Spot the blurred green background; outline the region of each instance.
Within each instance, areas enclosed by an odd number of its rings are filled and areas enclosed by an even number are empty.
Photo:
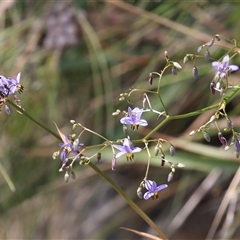
[[[128,90],[132,86],[153,90],[156,86],[157,78],[151,87],[147,81],[149,72],[161,70],[165,65],[164,51],[168,51],[170,58],[183,66],[182,59],[188,53],[197,53],[198,47],[208,41],[217,33],[230,38],[240,39],[239,11],[240,3],[233,1],[104,1],[89,1],[85,0],[73,1],[0,1],[0,74],[9,77],[15,77],[18,72],[22,73],[21,81],[26,90],[20,97],[25,111],[56,132],[53,120],[65,134],[72,132],[69,120],[73,119],[113,140],[123,138],[122,128],[118,118],[111,115],[117,109],[127,109],[127,102],[118,102],[119,94]],[[90,168],[76,165],[76,180],[66,184],[63,179],[63,174],[58,172],[61,165],[60,160],[52,160],[52,153],[57,150],[59,141],[29,120],[12,109],[11,117],[3,111],[0,117],[0,162],[14,184],[16,191],[11,191],[2,174],[0,176],[0,239],[145,239],[137,235],[119,228],[126,227],[149,233],[155,234],[124,201],[119,195]],[[239,160],[235,158],[233,150],[224,152],[214,130],[211,132],[212,141],[208,145],[199,135],[189,138],[188,133],[206,122],[213,112],[206,112],[200,116],[172,121],[164,126],[154,137],[161,137],[171,141],[177,150],[177,155],[170,161],[186,163],[185,169],[178,169],[168,189],[161,192],[159,201],[144,201],[137,198],[136,191],[145,173],[147,155],[143,153],[136,155],[135,163],[126,162],[124,157],[118,159],[117,172],[111,172],[111,152],[103,154],[101,162],[96,164],[120,185],[129,195],[154,221],[170,239],[205,239],[215,217],[223,198],[228,207],[219,219],[220,223],[213,237],[219,239],[240,239],[240,221],[238,193],[238,172]],[[209,85],[214,73],[210,63],[201,59],[197,63],[199,77],[195,80],[192,75],[192,63],[184,64],[184,69],[174,76],[168,70],[162,81],[162,97],[170,114],[181,114],[205,107],[218,101],[220,96],[210,94]],[[170,169],[166,166],[161,168],[159,160],[152,162],[149,175],[159,183],[165,182]],[[240,127],[239,111],[239,94],[229,104],[227,109],[236,129]],[[149,124],[148,128],[140,128],[134,137],[144,137],[152,127],[157,125],[156,115],[146,114]],[[213,47],[211,54],[216,59],[227,53],[224,49]],[[97,144],[100,140],[88,134],[82,140],[87,144]],[[142,95],[137,93],[134,97],[135,106],[142,106]],[[160,104],[155,98],[150,96],[151,102],[157,111],[162,111]],[[240,73],[236,73],[231,76],[231,82],[238,83]],[[220,121],[219,126],[225,127],[225,121]],[[234,177],[236,185],[229,187]],[[233,63],[240,65],[238,56]]]

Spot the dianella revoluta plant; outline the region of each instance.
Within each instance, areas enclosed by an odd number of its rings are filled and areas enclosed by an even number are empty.
[[[146,78],[150,85],[155,86],[154,90],[143,89],[133,86],[125,92],[121,93],[119,97],[119,101],[126,102],[126,109],[118,109],[111,114],[123,127],[122,138],[118,139],[110,139],[99,133],[82,125],[80,121],[71,119],[70,122],[73,132],[67,133],[63,133],[57,125],[56,120],[54,122],[57,132],[57,134],[32,117],[21,105],[18,95],[23,93],[24,88],[20,81],[21,73],[18,73],[16,79],[4,76],[0,76],[0,107],[5,109],[6,113],[10,115],[11,111],[9,106],[13,107],[20,113],[24,115],[42,128],[60,140],[59,147],[53,154],[53,159],[59,159],[59,172],[62,172],[66,182],[77,177],[74,170],[78,166],[89,166],[112,185],[112,186],[127,202],[158,234],[163,239],[167,239],[163,233],[127,195],[120,187],[94,164],[96,161],[100,162],[105,149],[109,148],[112,152],[111,167],[113,171],[117,171],[117,162],[121,158],[133,163],[137,154],[145,154],[146,162],[146,171],[136,190],[137,196],[141,199],[147,200],[152,199],[158,199],[160,194],[164,194],[165,189],[170,185],[175,173],[178,168],[184,167],[184,164],[170,160],[166,156],[166,148],[171,156],[177,154],[176,150],[173,144],[166,139],[153,137],[155,133],[171,120],[181,119],[195,116],[210,110],[214,110],[214,113],[209,120],[190,132],[189,135],[202,134],[207,143],[211,141],[209,131],[213,128],[217,129],[219,141],[225,151],[233,147],[237,158],[240,156],[240,133],[235,130],[234,125],[229,116],[226,109],[227,105],[239,90],[240,85],[235,85],[231,83],[231,75],[239,69],[238,65],[231,64],[239,54],[239,48],[236,40],[229,40],[217,34],[208,42],[199,47],[197,54],[188,53],[183,58],[183,64],[172,60],[167,51],[163,52],[161,57],[165,58],[165,66],[158,72],[150,72]],[[161,88],[165,73],[171,72],[174,77],[178,77],[178,72],[181,71],[184,65],[189,63],[193,63],[192,72],[193,78],[197,78],[200,73],[197,64],[200,65],[202,61],[208,61],[212,69],[212,78],[205,82],[209,85],[209,91],[205,94],[211,94],[216,97],[217,103],[194,111],[177,115],[171,115],[168,111],[161,94]],[[169,167],[169,172],[164,183],[157,183],[154,176],[149,174],[152,159],[159,159],[159,167]],[[82,139],[85,133],[91,134],[95,137],[100,139],[100,143],[95,145],[87,146]],[[216,46],[225,49],[224,55],[218,60],[211,55],[211,49]],[[147,126],[149,130],[143,138],[139,139],[135,139],[133,133]],[[140,107],[133,104],[132,99],[133,94],[143,101]],[[146,113],[152,115],[151,119],[155,119],[154,125],[150,124],[144,117]],[[220,118],[224,118],[226,123],[223,129],[219,127],[218,122]],[[158,104],[152,104],[153,96],[158,100]],[[229,132],[231,136],[228,140],[225,136],[229,136]]]

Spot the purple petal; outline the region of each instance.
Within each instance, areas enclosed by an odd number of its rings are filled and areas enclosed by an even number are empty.
[[[116,154],[116,158],[120,157],[121,156],[126,153],[124,152],[120,152]]]
[[[145,186],[145,187],[147,190],[151,190],[152,186],[154,181],[149,180],[145,180],[145,184],[144,182]],[[156,183],[155,182],[155,184],[156,184]]]
[[[154,192],[151,192],[149,191],[145,193],[143,197],[146,201],[147,200],[154,195]]]
[[[143,126],[147,126],[148,124],[148,123],[146,120],[142,119],[141,119],[137,122],[135,123],[138,125]]]
[[[122,151],[126,151],[125,150],[124,146],[120,145],[114,145],[112,146],[122,152]]]
[[[236,71],[240,68],[236,65],[231,65],[228,67],[232,70],[230,71]]]
[[[229,62],[229,58],[230,59],[228,55],[227,55],[223,58],[222,62],[225,62],[223,63]]]
[[[215,61],[213,63],[212,61],[212,65],[217,71],[219,67],[219,62]]]
[[[141,148],[137,147],[135,147],[132,151],[132,153],[141,152],[143,150]]]
[[[163,184],[158,186],[157,187],[155,191],[159,192],[160,191],[168,187],[168,185],[167,184]]]

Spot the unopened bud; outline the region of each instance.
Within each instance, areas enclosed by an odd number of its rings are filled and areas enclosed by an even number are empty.
[[[208,62],[210,58],[210,52],[207,50],[205,53],[205,58]]]
[[[208,133],[207,132],[203,132],[203,135],[206,141],[209,142],[211,141],[211,139]]]
[[[173,171],[172,173],[171,171],[168,175],[167,180],[169,183],[171,181],[174,175]]]
[[[172,74],[176,76],[177,74],[177,70],[174,66],[171,70]]]
[[[166,50],[164,53],[166,59],[169,59],[168,52]]]
[[[152,73],[149,73],[148,77],[148,81],[150,84],[151,86],[153,82],[153,80]]]
[[[160,149],[158,145],[156,145],[154,149],[155,156],[158,156]]]
[[[137,191],[137,195],[141,200],[143,196],[142,193],[142,187],[138,187]]]
[[[52,156],[53,159],[56,159],[59,155],[59,151],[55,152],[54,152]]]
[[[99,153],[101,152],[97,153],[97,161],[99,162],[101,159],[101,153]]]
[[[198,70],[196,66],[194,66],[192,71],[194,78],[197,78],[198,76]]]
[[[123,96],[119,98],[119,101],[124,101],[125,99],[125,97]]]
[[[74,179],[75,181],[76,177],[76,176],[74,172],[72,170],[70,174],[70,175],[72,179]]]
[[[185,167],[185,165],[181,163],[177,163],[176,166],[180,168]]]
[[[170,151],[170,155],[173,156],[175,155],[176,151],[173,145],[171,145],[169,151]]]
[[[231,120],[229,119],[227,119],[227,124],[228,128],[232,128],[233,126],[233,124]]]
[[[123,133],[126,135],[128,135],[128,129],[126,125],[123,125]]]
[[[215,87],[214,83],[211,82],[210,86],[210,90],[213,95],[214,95],[216,90],[215,91]]]
[[[198,53],[202,50],[202,46],[200,46],[197,51]]]
[[[67,184],[68,180],[69,182],[70,176],[68,172],[67,170],[64,176],[64,180]]]
[[[179,70],[182,69],[181,65],[180,64],[176,62],[172,62],[174,67]]]
[[[116,169],[116,158],[115,153],[112,159],[112,171],[115,171]]]
[[[192,136],[196,134],[196,130],[194,130],[190,132],[189,135]]]
[[[74,151],[78,150],[79,146],[79,139],[77,139],[79,138],[75,139],[73,143],[73,147]]]

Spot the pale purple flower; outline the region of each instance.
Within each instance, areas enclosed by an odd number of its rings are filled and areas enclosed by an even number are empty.
[[[130,108],[132,107],[128,107],[128,115],[122,118],[120,121],[122,124],[126,124],[126,125],[130,124],[133,130],[138,129],[139,126],[147,126],[148,124],[147,120],[141,119],[142,112],[143,114],[143,109],[141,109],[137,107],[133,109]]]
[[[224,78],[228,73],[228,71],[236,71],[240,68],[236,65],[229,65],[229,61],[230,59],[228,55],[226,55],[221,62],[216,61],[212,62],[212,66],[217,70],[216,76],[221,77],[219,78]]]
[[[145,196],[143,196],[145,200],[148,200],[151,196],[154,199],[158,199],[158,192],[168,187],[168,185],[166,184],[164,184],[157,186],[157,183],[155,181],[149,180],[145,180],[145,184],[144,182],[145,187],[148,191],[143,195]]]
[[[116,154],[116,158],[117,158],[125,154],[126,154],[126,156],[127,160],[131,160],[131,162],[134,158],[134,153],[139,152],[143,151],[142,150],[142,149],[138,147],[134,147],[131,141],[127,138],[125,138],[123,144],[124,145],[114,145],[112,146],[120,151],[120,152]]]
[[[21,72],[20,71],[17,75],[16,79],[10,78],[8,78],[9,83],[8,84],[9,91],[9,95],[14,94],[17,92],[22,93],[24,88],[23,87],[20,83]]]

